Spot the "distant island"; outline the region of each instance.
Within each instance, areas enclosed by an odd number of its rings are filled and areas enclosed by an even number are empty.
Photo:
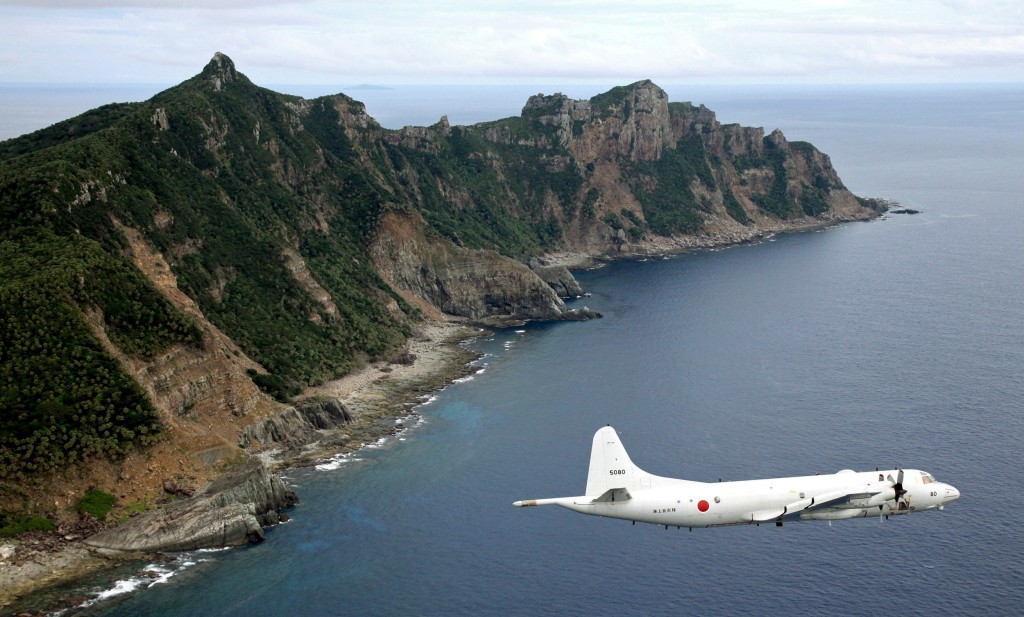
[[[504,325],[531,320],[584,320],[600,316],[586,308],[568,309],[564,300],[584,293],[568,269],[594,260],[659,254],[752,241],[767,234],[873,218],[886,209],[883,201],[858,198],[845,188],[827,156],[806,142],[790,142],[780,132],[720,123],[705,106],[672,101],[650,80],[619,87],[584,101],[557,94],[531,96],[519,116],[468,126],[451,126],[443,116],[434,126],[384,130],[357,101],[343,94],[306,99],[257,87],[219,52],[197,76],[140,103],[106,105],[39,131],[0,143],[0,507],[0,533],[54,529],[91,564],[103,561],[80,544],[116,551],[163,551],[259,541],[295,497],[264,463],[301,464],[328,452],[351,450],[391,430],[420,394],[461,375],[471,355],[454,343],[470,335],[469,324]],[[32,586],[16,579],[6,585],[1,601]]]
[[[356,85],[347,87],[346,90],[351,91],[387,91],[394,90],[394,88],[388,86],[372,84],[358,84]]]

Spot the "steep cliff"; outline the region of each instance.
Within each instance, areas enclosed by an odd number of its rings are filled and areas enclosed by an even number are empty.
[[[542,260],[550,252],[613,256],[742,241],[772,231],[871,217],[876,213],[843,187],[827,156],[804,142],[788,142],[780,132],[722,124],[703,106],[671,102],[651,81],[620,87],[582,102],[559,95],[530,97],[520,116],[469,126],[434,125],[393,131],[380,128],[359,102],[341,94],[309,100],[256,87],[220,53],[198,75],[142,103],[108,106],[0,145],[0,384],[0,489],[7,497],[0,515],[28,512],[67,516],[84,486],[97,485],[125,501],[154,502],[166,480],[205,483],[245,443],[297,443],[316,436],[316,418],[286,406],[296,393],[397,353],[419,320],[444,313],[487,322],[588,318],[590,311],[568,311],[561,298],[583,294],[570,272]]]
[[[392,288],[425,300],[447,313],[479,320],[487,317],[502,316],[512,319],[554,320],[561,319],[566,307],[552,287],[526,266],[490,250],[481,249],[471,250],[446,242],[428,240],[425,226],[416,217],[389,213],[382,220],[378,231],[369,247],[370,255],[377,270]]]
[[[865,219],[877,215],[876,210],[845,189],[827,156],[805,142],[789,143],[778,129],[765,138],[763,129],[719,124],[713,111],[687,103],[670,103],[664,91],[650,81],[642,81],[584,100],[572,100],[560,94],[530,97],[520,116],[466,127],[435,126],[429,129],[409,129],[389,139],[404,148],[434,153],[443,164],[447,147],[459,154],[460,165],[441,166],[440,182],[482,189],[473,194],[485,220],[493,218],[482,204],[491,195],[500,195],[505,206],[533,228],[535,246],[543,251],[570,251],[604,256],[665,251],[698,245],[742,241],[767,232],[818,225],[829,221]],[[493,244],[508,255],[531,249],[518,239],[498,240],[463,222],[458,230],[446,231],[450,225],[435,209],[422,208],[435,227],[456,241],[481,246]],[[472,219],[475,213],[458,212],[462,219]]]

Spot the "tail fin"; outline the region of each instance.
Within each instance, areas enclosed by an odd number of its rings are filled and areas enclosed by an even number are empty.
[[[624,488],[631,491],[650,486],[650,476],[634,465],[623,447],[615,430],[610,426],[604,426],[596,432],[593,441],[586,491],[587,496],[597,497],[611,489]]]

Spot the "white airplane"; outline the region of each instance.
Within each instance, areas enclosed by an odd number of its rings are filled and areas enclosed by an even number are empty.
[[[593,442],[585,496],[515,501],[514,506],[558,505],[585,514],[691,529],[730,525],[772,523],[782,527],[784,521],[813,520],[839,520],[877,515],[883,517],[939,508],[961,497],[959,491],[951,485],[938,482],[925,471],[896,469],[870,472],[840,471],[834,474],[757,480],[708,483],[661,477],[644,472],[632,463],[613,428],[607,425],[596,432]]]

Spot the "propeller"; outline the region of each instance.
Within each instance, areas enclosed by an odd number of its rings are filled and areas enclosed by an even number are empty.
[[[898,473],[897,480],[893,487],[895,494],[897,505],[898,510],[901,497],[908,492],[903,488],[904,471],[901,469]]]
[[[889,481],[891,482],[892,497],[896,505],[895,510],[899,512],[902,496],[906,494],[907,490],[903,488],[904,472],[901,468],[895,481],[892,480],[892,475],[888,476]],[[883,515],[885,519],[889,517],[884,516],[884,505],[879,505],[880,521]]]

